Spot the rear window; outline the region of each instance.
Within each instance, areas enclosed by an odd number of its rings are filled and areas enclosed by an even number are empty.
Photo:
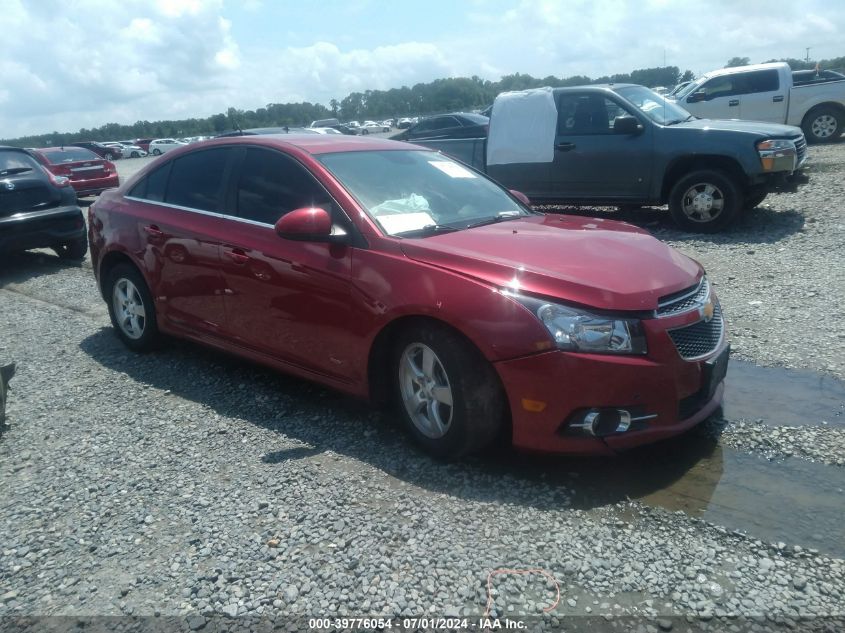
[[[59,164],[68,162],[98,160],[101,160],[99,156],[87,149],[83,148],[65,148],[57,150],[49,150],[41,151],[40,154],[46,158],[51,164]]]
[[[221,207],[226,165],[231,152],[230,148],[219,148],[192,153],[181,157],[173,161],[165,202],[194,209],[209,211],[218,211]]]
[[[17,172],[26,171],[34,169],[39,169],[39,166],[35,159],[23,152],[6,150],[8,151],[0,151],[0,175],[7,175],[11,172]]]

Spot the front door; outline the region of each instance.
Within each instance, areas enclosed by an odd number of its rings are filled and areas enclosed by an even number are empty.
[[[353,370],[352,355],[356,342],[351,325],[356,316],[352,303],[350,280],[353,246],[283,239],[275,233],[274,224],[285,213],[304,207],[321,207],[331,212],[337,223],[344,223],[343,213],[327,192],[300,163],[282,152],[265,148],[250,147],[246,149],[234,187],[230,212],[237,218],[230,220],[230,230],[221,248],[227,335],[238,344],[306,369],[340,380],[361,379]]]
[[[642,130],[635,134],[619,134],[614,132],[614,121],[619,116],[636,116],[611,98],[593,93],[562,92],[557,96],[558,121],[553,162],[551,166],[550,184],[555,198],[574,201],[603,199],[620,200],[641,200],[647,198],[650,186],[653,157],[653,127],[645,123]]]

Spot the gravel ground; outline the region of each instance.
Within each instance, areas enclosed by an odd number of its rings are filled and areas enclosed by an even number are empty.
[[[178,341],[155,354],[139,356],[126,351],[112,334],[88,264],[68,267],[49,255],[30,254],[0,263],[0,361],[18,361],[9,404],[9,421],[0,440],[0,615],[190,615],[189,628],[214,628],[223,616],[254,616],[301,631],[308,623],[291,616],[377,615],[394,616],[448,615],[533,617],[529,629],[554,628],[564,615],[638,615],[637,621],[566,619],[567,631],[615,626],[621,630],[684,630],[699,622],[713,630],[765,630],[803,618],[796,631],[842,626],[830,617],[844,618],[845,561],[797,542],[776,542],[619,496],[609,502],[581,494],[578,476],[565,480],[514,467],[514,457],[505,451],[445,466],[418,453],[385,415],[322,388]],[[716,283],[730,322],[736,355],[759,364],[813,369],[844,376],[843,212],[838,201],[845,199],[845,143],[811,150],[815,180],[796,194],[773,196],[724,235],[701,237],[677,233],[656,210],[631,217],[702,262]],[[759,454],[815,460],[840,473],[843,435],[819,427],[779,428],[771,444],[756,445],[773,427],[730,420],[720,442]],[[562,596],[551,614],[542,613],[557,597],[556,583],[540,573],[497,575],[488,597],[488,574],[496,569],[542,570],[556,579]],[[569,460],[544,461],[550,469],[569,470]]]

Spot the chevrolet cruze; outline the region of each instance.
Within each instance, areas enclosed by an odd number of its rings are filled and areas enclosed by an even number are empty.
[[[416,441],[435,456],[454,457],[480,450],[501,435],[524,450],[605,455],[680,433],[708,417],[720,404],[729,351],[720,305],[701,265],[639,229],[619,222],[536,213],[520,193],[506,191],[483,175],[436,152],[395,141],[334,135],[268,135],[225,138],[174,150],[147,166],[117,190],[106,191],[88,210],[93,268],[117,334],[132,350],[149,350],[161,334],[187,338],[391,407]]]

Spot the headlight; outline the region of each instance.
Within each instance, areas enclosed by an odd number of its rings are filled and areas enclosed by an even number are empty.
[[[585,311],[528,297],[512,296],[519,302],[534,313],[546,328],[559,349],[588,353],[622,354],[637,355],[645,354],[647,350],[645,338],[640,321],[636,319],[618,318],[592,314]]]
[[[795,145],[793,141],[789,140],[765,140],[757,143],[757,147],[758,151],[771,150],[780,150],[795,149]]]

